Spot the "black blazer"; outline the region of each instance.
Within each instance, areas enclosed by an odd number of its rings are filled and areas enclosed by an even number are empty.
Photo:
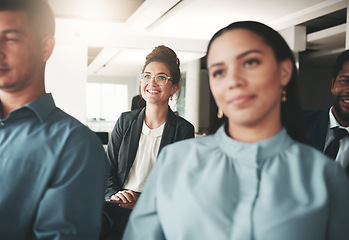
[[[307,143],[312,146],[323,152],[325,144],[326,137],[328,129],[329,119],[329,109],[325,110],[307,110],[303,112],[304,120],[306,128],[306,131]],[[348,165],[345,170],[348,176],[349,176],[349,165]]]
[[[110,163],[110,172],[105,197],[107,201],[112,195],[121,190],[127,177],[136,155],[140,138],[145,115],[145,108],[122,113],[122,114],[117,121],[111,134],[111,138],[108,144],[107,153]],[[176,116],[170,108],[169,109],[160,144],[159,153],[163,147],[174,142],[194,137],[194,126],[182,117]]]
[[[306,136],[308,144],[316,148],[322,152],[323,152],[324,147],[328,128],[329,120],[329,109],[325,109],[327,110],[307,110],[303,111],[303,115],[304,119]]]

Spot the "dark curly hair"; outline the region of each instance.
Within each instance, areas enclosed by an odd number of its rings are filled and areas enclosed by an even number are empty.
[[[151,53],[146,56],[146,61],[143,68],[142,73],[143,73],[147,65],[152,62],[158,62],[165,63],[168,67],[170,71],[172,84],[181,86],[180,85],[181,81],[180,62],[175,52],[170,48],[163,45],[162,45],[155,47]]]
[[[333,67],[333,69],[332,76],[334,80],[336,79],[339,73],[342,69],[345,62],[349,61],[349,50],[345,50],[347,51],[342,52],[337,58]]]

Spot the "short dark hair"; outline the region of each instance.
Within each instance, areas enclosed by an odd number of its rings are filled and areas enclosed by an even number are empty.
[[[345,62],[349,61],[349,49],[340,54],[337,58],[334,64],[332,75],[333,79],[336,79],[339,73],[342,69]]]
[[[54,36],[55,30],[55,24],[54,13],[49,5],[46,0],[0,0],[0,11],[21,11],[26,13],[29,21],[29,23],[37,34],[40,39],[41,39],[47,36]]]
[[[209,42],[206,56],[208,55],[212,42],[218,37],[231,30],[238,29],[246,29],[256,34],[262,38],[267,45],[271,47],[277,61],[280,62],[287,59],[291,60],[293,66],[293,70],[291,78],[289,82],[285,87],[287,97],[287,101],[281,103],[281,121],[290,136],[294,139],[301,142],[305,142],[305,136],[302,122],[301,107],[299,98],[297,82],[298,82],[298,73],[293,53],[284,39],[279,33],[270,27],[259,22],[251,21],[243,21],[239,22],[235,22],[227,26],[216,32]]]

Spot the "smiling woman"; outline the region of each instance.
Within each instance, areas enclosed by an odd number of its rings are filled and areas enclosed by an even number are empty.
[[[170,72],[166,64],[161,62],[150,62],[146,67],[143,74],[141,76],[141,94],[143,98],[147,103],[147,107],[153,108],[151,107],[167,109],[168,103],[170,96],[172,96],[177,92],[178,88],[178,84],[175,84],[171,81]],[[149,124],[153,124],[150,121]]]
[[[147,102],[145,108],[123,113],[115,124],[108,147],[108,155],[111,167],[105,199],[106,199],[103,215],[103,223],[101,235],[101,239],[121,239],[125,227],[130,213],[136,203],[146,181],[147,177],[156,161],[158,153],[168,144],[185,139],[194,137],[194,126],[181,117],[176,116],[168,106],[169,98],[178,91],[181,77],[179,66],[179,60],[173,50],[164,46],[158,46],[146,57],[146,61],[140,79],[140,90],[142,98]]]

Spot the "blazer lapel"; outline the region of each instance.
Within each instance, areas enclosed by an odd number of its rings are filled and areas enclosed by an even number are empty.
[[[325,150],[323,149],[324,147],[326,138],[328,126],[329,121],[328,110],[325,111],[322,111],[319,115],[318,119],[319,120],[314,123],[314,128],[312,129],[314,138],[312,140],[315,147],[321,151]]]
[[[128,152],[127,163],[127,171],[128,173],[131,167],[135,159],[136,154],[138,149],[138,146],[142,130],[145,114],[145,108],[143,108],[137,118],[133,119],[131,124],[130,135],[130,143]]]
[[[167,118],[164,128],[161,140],[158,154],[159,154],[162,148],[167,145],[173,142],[176,130],[176,116],[169,107],[168,111]]]

